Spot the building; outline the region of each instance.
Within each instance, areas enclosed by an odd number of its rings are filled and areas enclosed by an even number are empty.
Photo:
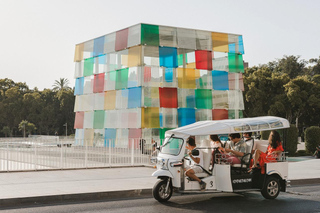
[[[75,89],[76,100],[74,109],[75,114],[76,143],[91,146],[129,147],[128,138],[144,139],[148,145],[153,141],[162,142],[166,130],[189,124],[197,121],[223,119],[241,117],[244,108],[242,92],[244,88],[242,76],[244,70],[243,57],[244,52],[242,35],[146,24],[138,24],[85,42],[76,45],[75,56],[75,76],[76,80]],[[133,142],[138,145],[140,139]]]

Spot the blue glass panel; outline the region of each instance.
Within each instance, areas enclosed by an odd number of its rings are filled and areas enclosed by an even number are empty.
[[[124,97],[128,97],[129,93],[128,89],[123,89],[121,92],[121,96]]]
[[[177,52],[177,48],[169,47],[159,47],[160,67],[161,66],[170,68],[174,68],[178,67]]]
[[[195,96],[191,96],[193,95],[189,96],[186,96],[186,100],[187,108],[195,108],[196,104],[195,103]]]
[[[233,42],[233,44],[229,44],[229,53],[236,53],[236,46]]]
[[[102,55],[104,52],[104,37],[105,36],[94,39],[94,43],[93,56],[95,56]]]
[[[165,71],[165,81],[168,82],[173,82],[173,68],[166,68]]]
[[[244,49],[243,40],[242,36],[240,36],[238,37],[239,45],[239,53],[244,54]]]
[[[228,76],[228,72],[222,71],[218,71],[214,70],[213,72],[212,70],[212,79],[213,89],[216,90],[228,90],[229,88]]]
[[[196,121],[195,114],[195,109],[185,108],[179,108],[178,111],[178,123],[179,127],[182,126],[184,126],[195,122]]]
[[[163,126],[163,117],[162,113],[159,113],[160,124],[160,128],[164,127]]]
[[[141,87],[137,87],[135,88],[129,88],[128,90],[129,92],[128,97],[129,95],[128,100],[128,108],[137,108],[141,107],[141,97],[142,91]]]
[[[83,93],[84,81],[84,77],[81,77],[76,79],[75,88],[74,95],[82,95]]]
[[[98,57],[98,63],[101,64],[106,64],[106,55],[102,55]]]
[[[115,147],[115,142],[117,129],[110,129],[106,128],[105,131],[105,137],[104,146],[109,147],[109,146],[114,147]]]

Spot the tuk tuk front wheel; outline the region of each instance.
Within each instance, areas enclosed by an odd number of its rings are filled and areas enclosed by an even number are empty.
[[[169,179],[164,179],[166,180],[159,180],[154,186],[152,191],[153,193],[153,197],[160,202],[164,202],[168,201],[171,197],[173,192],[173,188],[171,183],[169,183],[169,186],[167,191],[166,191],[168,180]]]
[[[275,199],[279,194],[280,190],[280,186],[278,178],[270,176],[266,178],[266,181],[262,190],[261,189],[261,194],[262,194],[264,198],[269,199]]]

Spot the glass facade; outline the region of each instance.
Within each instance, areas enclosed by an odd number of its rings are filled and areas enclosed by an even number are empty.
[[[92,140],[86,143],[94,146],[94,135],[103,135],[104,141],[103,146],[130,148],[131,144],[123,144],[123,138],[142,138],[148,143],[155,140],[161,144],[166,130],[203,120],[214,120],[241,117],[244,107],[242,93],[244,89],[242,75],[244,69],[242,56],[244,52],[243,37],[239,35],[173,27],[144,24],[138,24],[76,45],[74,58],[75,64],[75,92],[76,100],[74,109],[77,140]],[[122,142],[118,144],[117,139],[121,138]],[[98,131],[104,134],[94,134]],[[112,139],[112,143],[108,142]]]

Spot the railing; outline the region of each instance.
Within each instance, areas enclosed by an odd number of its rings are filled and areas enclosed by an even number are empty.
[[[93,168],[106,167],[139,166],[150,165],[150,158],[155,148],[151,141],[138,139],[108,140],[88,140],[60,139],[58,137],[40,138],[0,138],[0,172],[19,171],[41,170],[62,169]]]

